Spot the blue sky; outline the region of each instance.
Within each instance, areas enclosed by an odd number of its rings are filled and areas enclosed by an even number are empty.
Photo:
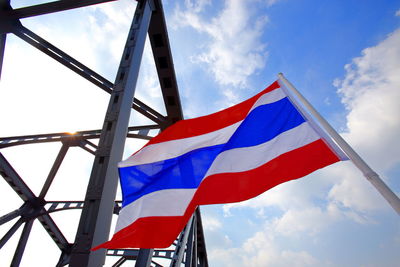
[[[283,72],[286,76],[380,175],[396,193],[400,193],[400,141],[400,107],[397,102],[400,97],[400,1],[342,1],[282,0],[172,1],[163,1],[185,118],[208,114],[239,102],[255,94],[277,79],[277,73]],[[242,203],[202,207],[207,249],[211,266],[398,266],[400,246],[400,221],[398,216],[349,161],[333,165],[299,180],[283,184],[254,199]],[[0,114],[14,114],[0,117],[0,124],[13,126],[0,128],[0,136],[94,129],[101,127],[108,100],[108,95],[45,56],[13,36],[8,37],[0,88]],[[130,0],[111,3],[23,20],[24,25],[96,71],[113,81],[135,5]],[[40,146],[34,145],[5,149],[1,151],[37,193],[60,146],[55,144]],[[91,164],[85,152],[72,147],[46,199],[83,198]],[[162,102],[151,54],[147,46],[143,59],[137,93],[140,98],[162,111]],[[0,181],[3,203],[16,203],[11,206],[0,205],[1,214],[19,207],[21,203],[5,182]],[[58,257],[58,250],[36,224],[32,236],[55,254],[43,266],[53,266]],[[70,220],[66,221],[61,214],[53,214],[71,242],[74,237],[74,226],[80,214],[70,212]],[[37,245],[33,241],[28,243],[27,254],[23,259],[22,266],[31,266],[35,261],[40,262]],[[0,251],[0,263],[10,261],[16,237]],[[125,155],[129,155],[142,144],[128,141]],[[132,115],[131,125],[147,122],[139,116]],[[78,184],[83,182],[81,187],[71,187],[72,183]],[[0,235],[8,229],[1,227]],[[14,104],[9,99],[18,99]]]

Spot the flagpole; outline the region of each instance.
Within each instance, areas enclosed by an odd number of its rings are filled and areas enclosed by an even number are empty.
[[[330,136],[350,159],[355,165],[363,174],[366,178],[378,191],[388,202],[396,212],[400,215],[400,199],[384,182],[375,171],[371,169],[369,165],[356,153],[353,149],[336,131],[314,108],[302,95],[284,76],[281,72],[278,75],[279,78],[284,84],[299,100],[308,110],[311,114],[320,124]]]

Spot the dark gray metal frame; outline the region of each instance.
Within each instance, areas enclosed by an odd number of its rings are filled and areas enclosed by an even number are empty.
[[[9,0],[0,0],[0,78],[7,34],[12,33],[94,84],[111,95],[109,104],[102,130],[92,130],[73,133],[59,133],[6,137],[0,138],[0,149],[18,145],[52,142],[61,142],[61,148],[51,168],[39,195],[35,195],[0,151],[0,174],[24,202],[20,208],[0,217],[0,226],[13,220],[14,224],[0,240],[0,249],[23,224],[24,226],[11,265],[19,266],[35,218],[39,221],[61,251],[60,258],[56,266],[101,266],[106,256],[120,257],[113,266],[119,266],[128,260],[136,260],[135,266],[162,266],[154,260],[160,258],[170,259],[170,266],[208,266],[207,257],[200,212],[196,210],[188,224],[173,244],[174,249],[143,249],[99,250],[91,253],[90,248],[108,240],[112,214],[119,214],[120,202],[114,200],[117,184],[117,172],[116,163],[121,160],[125,138],[151,139],[149,132],[154,129],[162,130],[183,117],[169,42],[161,0],[142,0],[138,2],[115,82],[112,83],[22,25],[20,19],[40,15],[107,2],[115,0],[63,0],[15,9],[11,7]],[[95,156],[94,162],[85,199],[81,201],[46,201],[45,197],[70,147],[79,147]],[[145,41],[148,32],[167,115],[164,116],[141,101],[134,97],[135,88]],[[74,243],[70,244],[49,214],[69,209],[81,209],[82,213]],[[128,127],[129,117],[131,108],[145,116],[156,124]],[[99,139],[98,145],[91,143],[90,139]]]

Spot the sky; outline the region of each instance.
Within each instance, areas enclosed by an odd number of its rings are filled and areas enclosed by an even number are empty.
[[[163,1],[183,111],[186,119],[212,113],[240,102],[254,95],[276,80],[281,71],[381,177],[396,194],[400,195],[400,104],[400,1],[376,1],[276,0],[176,1]],[[239,203],[201,207],[210,266],[395,266],[400,262],[400,218],[354,166],[351,162],[339,162],[298,180],[282,184],[253,199]],[[7,39],[3,69],[0,85],[0,137],[56,132],[69,132],[101,128],[109,99],[109,95],[9,33]],[[135,6],[135,1],[121,0],[114,2],[21,20],[25,26],[113,82]],[[2,149],[3,154],[34,192],[38,195],[61,144],[19,146]],[[45,200],[83,200],[93,160],[92,156],[81,149],[71,147]],[[58,249],[36,221],[21,266],[54,266],[59,256]],[[150,49],[147,42],[137,87],[137,97],[161,112],[165,112]],[[51,214],[69,241],[73,243],[79,214],[76,210]],[[0,215],[18,208],[23,203],[4,181],[0,179]],[[20,231],[0,251],[0,266],[10,264]],[[128,140],[124,154],[125,158],[141,146],[144,142]],[[143,117],[132,112],[130,125],[148,123]],[[12,226],[12,222],[0,227],[0,237]],[[107,267],[118,259],[107,260]],[[10,1],[14,8],[22,3]],[[23,1],[28,5],[39,1]],[[42,250],[49,251],[44,259]]]

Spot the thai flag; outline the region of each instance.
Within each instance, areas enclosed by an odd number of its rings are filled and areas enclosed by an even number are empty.
[[[95,248],[160,248],[169,247],[183,228],[198,205],[237,202],[252,198],[281,183],[304,176],[320,168],[344,159],[337,147],[321,137],[320,130],[297,110],[277,81],[255,96],[237,105],[207,116],[180,121],[168,128],[153,139],[140,150],[129,158],[119,164],[120,179],[123,196],[122,208],[119,215],[114,236],[111,240]]]

